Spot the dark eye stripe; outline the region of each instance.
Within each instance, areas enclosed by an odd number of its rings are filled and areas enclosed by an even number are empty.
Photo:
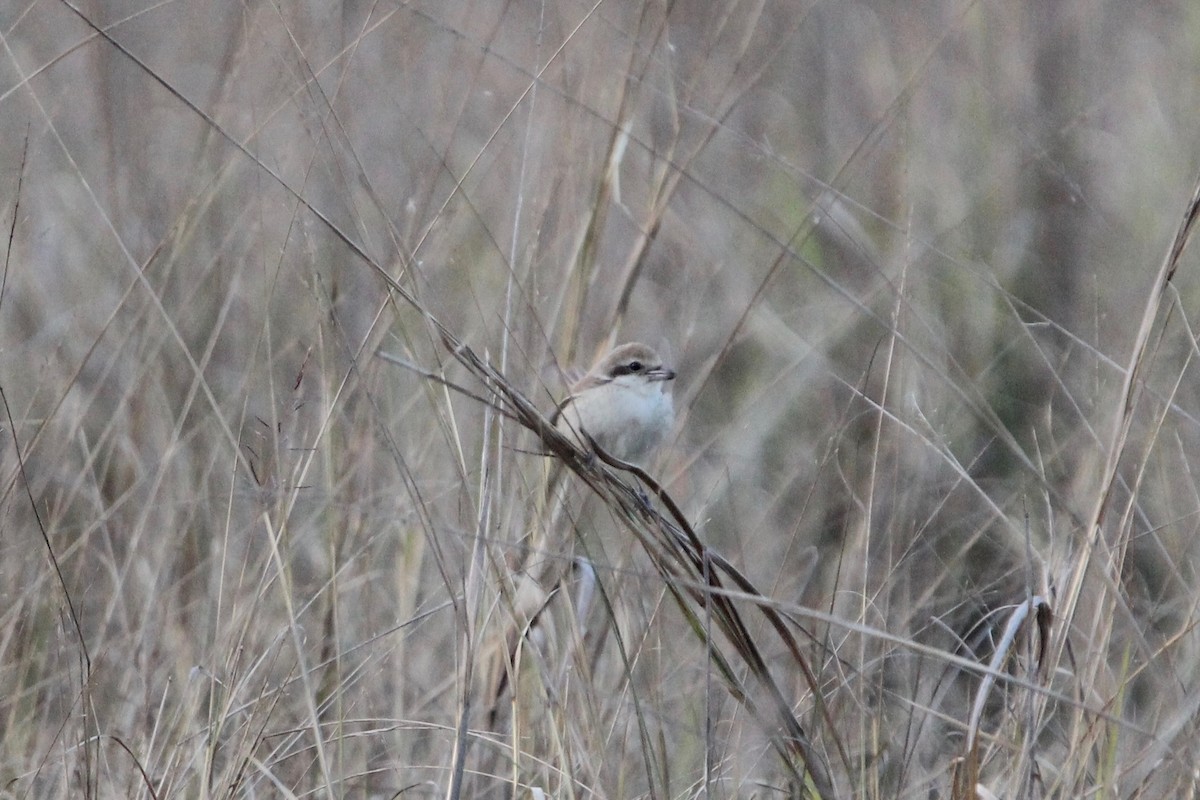
[[[644,365],[639,361],[635,360],[630,362],[617,365],[611,372],[612,377],[617,377],[644,371]]]

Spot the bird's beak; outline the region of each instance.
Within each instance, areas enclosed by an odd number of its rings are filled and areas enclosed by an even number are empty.
[[[676,371],[664,367],[660,367],[647,371],[646,377],[652,381],[669,381],[675,379],[676,375]]]

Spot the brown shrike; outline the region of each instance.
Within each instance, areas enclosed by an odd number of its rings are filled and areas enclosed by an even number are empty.
[[[674,409],[669,384],[676,376],[675,371],[664,366],[661,358],[651,347],[640,343],[627,343],[614,349],[571,388],[571,393],[559,406],[552,417],[557,429],[586,449],[590,449],[589,438],[604,451],[620,460],[641,466],[659,444],[666,438],[674,423]]]

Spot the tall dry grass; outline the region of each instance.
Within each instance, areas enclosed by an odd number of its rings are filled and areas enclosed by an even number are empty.
[[[1083,797],[1192,797],[1197,780],[1197,524],[1196,253],[1186,247],[1196,192],[1200,21],[1190,3],[667,4],[55,3],[0,5],[0,218],[6,231],[0,298],[0,797]],[[676,436],[642,475],[575,452],[541,424],[572,368],[631,338],[656,345],[678,369]],[[522,637],[511,569],[530,540],[567,575],[536,635]],[[541,494],[551,459],[571,465],[571,523],[550,526]],[[572,557],[585,551],[596,568],[598,602],[581,620]]]

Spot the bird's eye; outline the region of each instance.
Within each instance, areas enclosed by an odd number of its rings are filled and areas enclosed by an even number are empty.
[[[620,363],[613,368],[610,376],[614,378],[626,375],[640,373],[644,371],[645,367],[644,363],[638,360],[633,360]]]

